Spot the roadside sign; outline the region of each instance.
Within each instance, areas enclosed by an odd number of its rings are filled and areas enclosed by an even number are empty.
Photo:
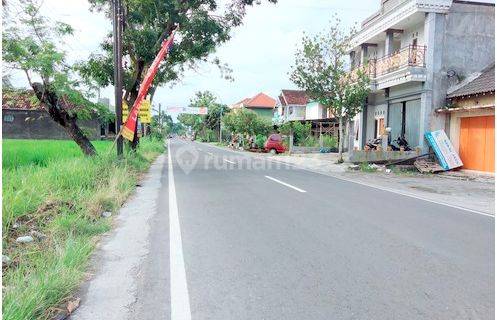
[[[147,99],[142,102],[139,109],[138,116],[140,120],[140,122],[144,124],[148,124],[151,123],[151,105],[150,100]],[[124,123],[127,119],[129,115],[129,109],[126,103],[123,101],[122,113],[123,117],[123,121]]]
[[[431,132],[426,132],[425,137],[430,145],[434,151],[437,158],[441,166],[445,170],[449,170],[463,166],[463,163],[451,142],[447,136],[444,130],[439,130]]]
[[[200,108],[194,107],[168,107],[167,110],[169,112],[179,113],[190,114],[207,115],[208,111],[208,108],[206,107],[198,107]]]

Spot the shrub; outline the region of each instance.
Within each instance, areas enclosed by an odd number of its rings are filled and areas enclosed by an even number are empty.
[[[307,136],[305,139],[298,144],[299,146],[308,147],[319,147],[319,141],[316,137],[312,136]]]
[[[267,137],[263,135],[259,134],[256,137],[255,142],[257,146],[259,149],[263,149],[264,147],[264,145],[267,139]]]
[[[321,139],[322,139],[322,143],[324,148],[329,148],[333,149],[337,147],[337,140],[335,137],[327,135],[323,135]]]

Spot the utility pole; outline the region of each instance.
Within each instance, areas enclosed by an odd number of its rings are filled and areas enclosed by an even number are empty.
[[[223,106],[221,105],[220,111],[219,128],[219,142],[222,143],[222,122],[223,110]]]
[[[119,135],[122,125],[122,41],[123,19],[121,0],[112,0],[113,8],[113,42],[114,64],[115,109],[116,117],[116,131]],[[117,153],[118,157],[122,157],[123,151],[123,139],[120,135],[117,140]]]
[[[158,105],[159,121],[160,131],[162,134],[163,126],[161,114],[161,103],[159,103]]]

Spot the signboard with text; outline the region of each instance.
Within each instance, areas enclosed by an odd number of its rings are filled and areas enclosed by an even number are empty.
[[[438,130],[431,132],[426,132],[425,137],[432,148],[433,149],[441,167],[445,170],[449,170],[463,166],[463,163],[451,142],[447,136],[444,130]]]
[[[141,104],[138,112],[138,116],[141,123],[147,124],[151,123],[151,105],[149,100],[144,100]],[[124,101],[123,103],[122,113],[123,115],[123,121],[124,121],[128,118],[129,114],[129,109],[126,103]]]

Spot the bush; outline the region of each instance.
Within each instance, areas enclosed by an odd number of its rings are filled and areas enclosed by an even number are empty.
[[[337,140],[335,137],[327,135],[323,135],[321,139],[322,139],[323,147],[332,149],[337,148]]]
[[[292,122],[287,122],[283,124],[280,128],[280,132],[283,134],[290,135],[288,134],[293,133],[294,139],[294,144],[297,145],[302,145],[303,141],[310,136],[311,136],[311,129],[312,125],[309,121],[309,123],[304,123],[304,124],[298,121],[290,121]]]
[[[256,137],[255,142],[257,146],[259,149],[263,149],[264,147],[264,145],[267,139],[267,137],[263,135],[259,134]]]
[[[308,135],[303,141],[302,141],[298,144],[299,146],[306,147],[319,147],[319,141],[316,137]]]

